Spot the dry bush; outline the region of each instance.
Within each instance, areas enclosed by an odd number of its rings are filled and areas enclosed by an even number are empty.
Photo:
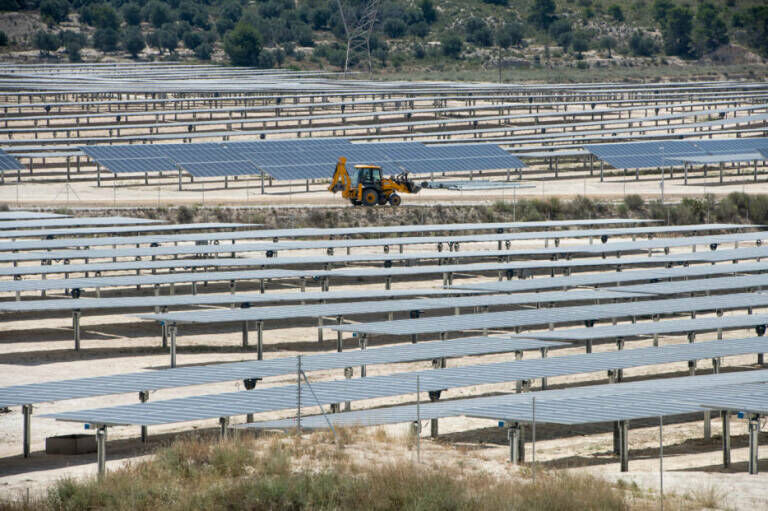
[[[171,510],[221,509],[274,510],[360,510],[522,510],[529,511],[649,509],[647,503],[639,502],[632,493],[595,477],[567,472],[540,472],[534,484],[526,471],[510,471],[509,479],[499,478],[480,471],[467,471],[454,464],[450,466],[418,464],[405,460],[375,463],[353,463],[349,459],[341,461],[332,453],[343,452],[316,435],[304,437],[250,437],[245,435],[219,442],[208,438],[185,438],[159,450],[153,460],[139,462],[111,472],[101,482],[94,478],[81,480],[63,479],[49,490],[47,497],[28,503],[8,501],[0,503],[0,509],[17,510],[77,510],[81,509],[148,510],[161,508]],[[364,439],[368,442],[389,436],[377,434]],[[307,459],[312,446],[316,446],[315,458]],[[350,436],[361,437],[357,429]]]

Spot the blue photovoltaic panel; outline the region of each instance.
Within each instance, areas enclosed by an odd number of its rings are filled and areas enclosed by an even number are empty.
[[[676,161],[683,162],[674,157],[701,157],[726,154],[742,154],[763,149],[768,150],[768,138],[754,138],[748,139],[685,141],[646,142],[586,145],[584,148],[601,160],[618,169],[659,167],[668,166]]]
[[[301,165],[287,166],[261,167],[265,172],[278,180],[318,179],[331,177],[335,169],[335,164],[319,164],[315,165]]]
[[[159,145],[141,144],[143,145],[127,145],[105,146],[81,146],[80,149],[91,158],[97,161],[104,159],[109,159],[113,160],[120,159],[163,157],[165,154],[165,144]]]
[[[0,152],[0,171],[13,170],[19,170],[24,169],[24,166],[19,163],[15,158],[1,151]]]
[[[340,157],[345,156],[350,173],[355,165],[370,164],[382,166],[385,174],[395,174],[406,170],[413,173],[426,173],[521,168],[525,165],[517,158],[498,146],[487,144],[462,144],[439,146],[426,146],[418,142],[401,142],[352,144],[346,139],[335,138],[319,139],[315,138],[250,142],[102,146],[86,146],[81,149],[93,159],[114,172],[144,172],[175,169],[178,164],[192,175],[201,177],[266,173],[279,180],[298,180],[330,177]]]
[[[173,161],[168,158],[133,158],[131,159],[121,159],[117,160],[105,159],[99,159],[98,162],[108,170],[114,173],[136,173],[177,170],[177,166]]]
[[[315,150],[325,148],[347,147],[352,144],[346,139],[329,138],[327,139],[322,138],[302,139],[278,140],[253,142],[228,142],[220,146],[239,152],[248,152],[261,153],[265,152],[300,151]]]
[[[196,177],[206,177],[244,175],[248,175],[259,174],[259,169],[249,161],[224,161],[222,162],[207,162],[185,163],[181,164],[182,168],[190,174]]]
[[[222,148],[219,144],[206,143],[200,144],[177,144],[165,150],[164,155],[176,162],[181,164],[186,163],[236,161],[241,161],[245,159],[236,151]]]

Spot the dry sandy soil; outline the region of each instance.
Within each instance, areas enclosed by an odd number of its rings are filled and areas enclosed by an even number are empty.
[[[251,206],[343,206],[349,203],[338,194],[334,195],[327,191],[327,183],[311,184],[309,193],[304,182],[265,187],[265,195],[260,194],[260,182],[256,179],[236,182],[231,180],[227,189],[221,183],[185,182],[180,192],[175,182],[168,180],[163,184],[145,186],[138,181],[120,181],[116,187],[111,181],[105,181],[100,188],[93,182],[73,182],[68,186],[64,183],[27,183],[22,174],[22,182],[17,185],[12,178],[7,178],[6,185],[0,187],[0,201],[15,207],[43,207],[136,206],[159,207],[184,204]],[[418,205],[488,203],[501,200],[511,202],[519,198],[546,198],[550,197],[571,198],[580,195],[602,200],[620,200],[628,194],[640,194],[648,200],[661,200],[660,175],[641,175],[638,181],[632,176],[611,176],[601,183],[597,177],[589,177],[588,172],[561,176],[556,181],[553,176],[541,174],[522,182],[531,188],[464,191],[438,190],[422,190],[418,195],[403,195],[403,205]],[[719,183],[716,171],[710,171],[707,179],[700,174],[691,178],[688,186],[684,185],[678,170],[673,180],[665,179],[664,200],[671,201],[686,197],[710,194],[721,196],[733,192],[768,193],[768,183],[761,174],[759,183],[752,182],[751,176],[727,175],[724,185]],[[479,180],[488,179],[482,176],[474,176]],[[456,180],[468,178],[460,175]]]

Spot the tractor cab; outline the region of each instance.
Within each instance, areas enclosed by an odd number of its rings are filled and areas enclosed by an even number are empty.
[[[363,188],[370,187],[380,188],[382,179],[381,167],[372,165],[356,165],[357,172],[356,179],[353,186],[356,187],[360,184],[362,184]]]

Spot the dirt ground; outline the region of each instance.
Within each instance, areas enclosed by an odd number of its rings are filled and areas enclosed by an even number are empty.
[[[138,310],[116,314],[85,312],[81,321],[83,350],[74,353],[69,314],[17,314],[4,317],[0,338],[0,386],[158,369],[168,367],[169,355],[160,348],[160,330],[155,324],[132,317]],[[713,419],[711,440],[702,439],[702,417],[687,416],[668,421],[664,428],[664,483],[667,493],[715,492],[727,507],[768,508],[768,461],[763,457],[760,476],[746,475],[747,445],[747,422],[733,419],[733,466],[726,470],[721,467],[720,423]],[[32,425],[32,458],[21,458],[22,424],[20,411],[16,406],[0,416],[0,495],[40,494],[53,482],[64,476],[87,476],[95,474],[95,453],[77,456],[49,456],[44,453],[45,437],[84,432],[82,424],[63,423],[38,417],[44,413],[133,403],[138,402],[136,394],[81,399],[36,405]],[[620,474],[618,459],[611,454],[612,430],[608,424],[573,426],[540,425],[537,429],[536,459],[540,467],[586,471],[654,490],[658,485],[658,428],[655,420],[633,421],[630,437],[630,473]],[[451,462],[451,452],[460,452],[476,460],[485,469],[505,474],[509,471],[506,431],[487,419],[441,418],[438,443],[424,439],[426,461]],[[180,366],[256,359],[255,352],[242,350],[238,325],[181,326],[179,334],[178,362]],[[265,359],[333,350],[336,337],[328,331],[322,344],[317,341],[317,321],[309,318],[265,323]],[[150,445],[141,445],[136,427],[109,428],[108,468],[147,456],[147,450],[171,439],[176,432],[217,427],[216,419],[191,423],[150,427]],[[230,382],[196,387],[185,387],[152,392],[151,400],[242,390],[242,382]],[[687,375],[687,363],[625,369],[625,380]],[[452,398],[510,392],[514,387],[510,384],[451,389],[443,397]],[[607,382],[605,373],[549,378],[550,387]],[[368,366],[369,376],[431,367],[430,361],[382,366]],[[514,360],[514,353],[449,360],[449,366]],[[723,371],[754,368],[755,355],[725,358]],[[415,396],[401,396],[355,403],[356,408],[412,402]],[[437,280],[394,281],[393,288],[437,287],[442,283]],[[361,282],[344,285],[332,285],[331,290],[384,287],[381,282]],[[310,374],[313,381],[342,378],[342,371],[323,371]],[[582,345],[551,351],[550,357],[584,353]],[[259,386],[292,384],[292,376],[268,378]],[[385,430],[393,435],[407,435],[408,425],[386,426]],[[404,339],[373,337],[371,347],[404,341]],[[257,415],[257,420],[291,416],[290,411]],[[122,289],[101,293],[105,296],[136,294],[135,289]],[[631,341],[626,348],[651,346],[651,339]],[[611,351],[616,348],[612,342],[595,344],[595,351]],[[662,338],[662,344],[687,342],[683,337]],[[357,321],[383,320],[380,314],[353,318]],[[487,281],[494,277],[464,277],[460,282]],[[753,335],[742,330],[725,333],[731,338]],[[700,362],[700,374],[711,371],[709,363]],[[239,293],[254,289],[249,283],[241,283]],[[715,333],[698,335],[698,340],[715,339]],[[345,344],[348,349],[355,349],[356,341],[350,337]],[[210,287],[207,292],[226,292],[225,287]],[[538,352],[526,352],[525,358],[539,357]],[[412,246],[405,250],[425,250],[427,246]],[[428,315],[449,314],[453,311],[434,311]],[[177,295],[187,291],[181,286],[176,286]],[[519,246],[541,246],[533,241]],[[275,283],[267,292],[279,290]],[[477,243],[477,248],[495,248]],[[764,432],[761,441],[768,439]]]
[[[136,181],[119,181],[115,187],[111,181],[104,181],[100,188],[93,182],[74,181],[68,185],[62,182],[27,183],[22,174],[22,183],[8,177],[5,186],[0,186],[0,202],[15,207],[138,207],[143,206],[162,207],[171,205],[290,206],[344,206],[349,204],[338,194],[332,194],[327,189],[327,183],[312,183],[307,193],[305,184],[296,182],[265,187],[265,194],[260,194],[260,183],[258,179],[231,181],[226,189],[221,182],[185,182],[182,191],[178,191],[177,184],[167,181],[162,184],[143,185]],[[446,190],[423,190],[417,195],[403,195],[403,205],[463,204],[490,203],[497,201],[513,202],[517,199],[558,197],[571,198],[580,195],[603,200],[620,200],[628,194],[640,194],[648,200],[658,200],[662,198],[659,175],[641,175],[637,181],[632,173],[626,177],[618,175],[607,177],[604,183],[587,172],[574,172],[562,175],[557,179],[547,173],[534,172],[529,179],[525,173],[523,182],[531,188],[460,191]],[[734,170],[726,175],[725,182],[720,185],[717,171],[710,171],[706,179],[701,172],[691,176],[688,185],[684,185],[680,172],[676,172],[674,179],[665,179],[664,201],[676,201],[683,197],[701,196],[708,194],[723,196],[733,192],[768,193],[768,181],[761,166],[758,183],[753,181],[751,174],[738,176]],[[474,176],[476,180],[503,179],[497,174],[486,176]],[[469,176],[458,176],[455,180],[466,180]],[[427,178],[417,177],[417,182]]]

